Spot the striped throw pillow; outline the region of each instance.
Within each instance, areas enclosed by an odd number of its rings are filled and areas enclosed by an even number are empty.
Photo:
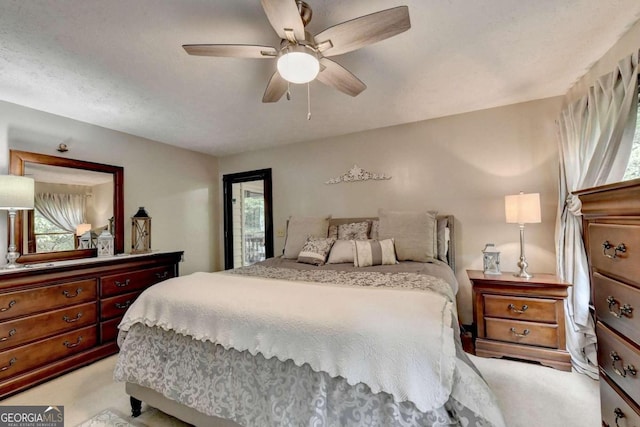
[[[378,265],[389,265],[397,263],[394,242],[394,238],[382,240],[381,241],[373,240],[360,241],[356,240],[352,241],[354,256],[354,266],[359,267],[364,267]]]

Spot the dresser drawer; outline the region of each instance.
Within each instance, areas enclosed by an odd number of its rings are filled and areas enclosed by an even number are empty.
[[[11,292],[0,294],[0,320],[12,318],[19,316],[27,315],[56,308],[89,301],[94,301],[96,298],[96,279],[84,280],[55,285],[46,286],[22,291]]]
[[[592,266],[598,271],[615,276],[619,278],[631,281],[640,286],[640,226],[604,224],[593,223],[589,225],[589,253]],[[625,251],[621,252],[614,249],[620,244],[624,245]],[[612,246],[605,250],[603,245],[606,241]]]
[[[59,333],[65,331],[96,323],[97,321],[97,306],[96,301],[67,308],[65,308],[0,323],[0,350],[1,350]]]
[[[558,329],[557,325],[534,322],[529,322],[492,318],[485,318],[486,338],[501,341],[547,347],[552,348],[559,348],[559,344]]]
[[[113,319],[106,321],[100,323],[100,342],[103,343],[116,340],[119,331],[118,326],[122,319],[122,315]]]
[[[638,369],[640,369],[640,352],[617,334],[599,322],[596,324],[596,331],[598,343],[598,362],[602,370],[621,388],[635,401],[640,401],[640,382]]]
[[[114,297],[102,299],[100,303],[101,309],[100,320],[107,320],[118,316],[122,316],[130,306],[141,293],[142,292],[135,292],[131,293],[125,294]]]
[[[604,276],[598,273],[593,273],[594,301],[597,318],[605,324],[626,336],[636,343],[640,343],[640,290]]]
[[[33,369],[93,347],[96,343],[96,336],[97,328],[96,325],[53,337],[12,349],[0,352],[0,380]]]
[[[142,270],[127,272],[111,275],[101,277],[101,297],[112,296],[137,290],[142,290],[149,286],[166,279],[174,277],[174,273],[173,266],[164,266]]]
[[[556,304],[563,304],[560,300],[506,296],[486,294],[484,296],[484,315],[488,317],[494,317],[510,319],[557,323],[557,313]]]
[[[618,426],[623,427],[633,427],[640,426],[640,409],[632,402],[627,398],[623,398],[621,392],[618,387],[611,383],[605,376],[600,375],[600,394],[601,404],[602,426],[614,427]]]

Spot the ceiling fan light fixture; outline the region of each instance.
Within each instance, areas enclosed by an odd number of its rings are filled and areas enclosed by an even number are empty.
[[[277,62],[277,69],[282,78],[292,83],[299,84],[307,83],[315,79],[320,69],[320,65],[316,53],[312,48],[302,45],[292,45],[286,47],[281,50]]]

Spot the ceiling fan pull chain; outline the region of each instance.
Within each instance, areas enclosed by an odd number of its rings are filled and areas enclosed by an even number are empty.
[[[311,116],[310,101],[310,84],[308,81],[307,86],[307,96],[308,100],[307,104],[308,108],[307,120],[311,120]]]
[[[289,102],[291,99],[290,86],[290,82],[287,81],[287,86],[286,97]]]

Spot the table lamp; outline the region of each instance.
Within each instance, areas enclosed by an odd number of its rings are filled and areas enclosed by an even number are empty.
[[[7,257],[8,264],[3,268],[8,269],[14,269],[18,267],[16,261],[20,255],[16,250],[15,237],[15,218],[18,210],[28,210],[34,208],[34,204],[35,182],[33,178],[21,176],[9,175],[0,175],[0,210],[7,210],[9,219],[9,234],[10,236]]]
[[[526,278],[531,278],[534,276],[526,271],[528,264],[525,257],[524,244],[524,225],[531,223],[541,223],[540,193],[533,193],[525,194],[522,192],[516,195],[509,195],[505,196],[505,207],[506,223],[518,223],[520,227],[520,257],[518,263],[519,271],[513,275],[517,277]]]

